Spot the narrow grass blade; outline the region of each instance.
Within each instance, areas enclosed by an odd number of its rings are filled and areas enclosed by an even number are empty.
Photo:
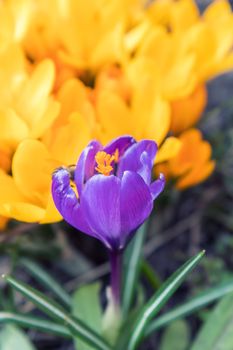
[[[148,324],[153,317],[157,314],[168,300],[174,293],[178,288],[185,278],[198,263],[203,256],[205,251],[203,251],[197,255],[189,260],[170,277],[168,279],[142,309],[139,314],[135,322],[132,334],[129,340],[128,346],[128,350],[134,350],[144,335],[145,329]]]
[[[175,308],[171,311],[159,317],[155,320],[150,323],[145,332],[146,337],[153,332],[165,326],[174,320],[182,318],[189,315],[198,310],[206,306],[229,293],[233,292],[233,279],[223,285],[213,288],[207,290],[199,295],[195,297],[183,304]]]
[[[130,308],[135,290],[135,286],[137,286],[137,280],[139,275],[141,254],[147,228],[147,223],[144,223],[138,231],[133,239],[130,243],[125,253],[124,260],[124,272],[125,270],[123,287],[122,302],[122,311],[124,316],[126,316]]]
[[[71,304],[71,299],[68,293],[62,288],[60,284],[35,262],[31,260],[25,258],[20,260],[20,263],[32,274],[34,278],[40,282],[40,283],[53,292],[56,297],[62,302],[62,304],[68,308],[70,308]]]
[[[17,280],[11,276],[3,276],[6,281],[15,289],[35,304],[40,309],[50,316],[54,318],[65,325],[70,331],[74,336],[78,337],[87,343],[91,345],[96,349],[101,350],[109,350],[112,348],[105,342],[106,341],[102,338],[81,321],[73,317],[57,304],[49,299],[43,294],[26,284],[22,282]]]
[[[72,338],[72,336],[70,332],[63,326],[47,320],[46,319],[38,318],[33,317],[25,315],[17,314],[9,312],[0,312],[0,324],[14,324],[24,328],[34,329],[43,332],[52,334],[66,338]]]
[[[153,288],[156,290],[160,287],[162,283],[159,277],[156,273],[152,267],[147,261],[143,259],[141,262],[141,269],[142,273]]]

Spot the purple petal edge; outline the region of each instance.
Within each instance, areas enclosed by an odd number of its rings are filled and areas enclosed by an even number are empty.
[[[115,139],[105,146],[103,149],[106,153],[110,154],[114,154],[117,149],[119,152],[119,157],[120,157],[124,154],[126,150],[136,143],[136,140],[132,137],[128,135],[124,135]]]
[[[64,168],[58,168],[54,173],[52,179],[52,194],[54,202],[58,210],[66,221],[71,225],[77,229],[96,238],[100,238],[96,234],[96,233],[92,231],[85,218],[85,214],[82,209],[80,205],[79,201],[74,190],[70,187],[70,176],[68,171]]]
[[[75,168],[74,180],[80,197],[82,192],[84,184],[90,177],[94,175],[95,171],[95,156],[98,151],[102,150],[102,145],[97,141],[92,141],[92,142],[88,144],[88,145],[81,154],[77,163],[76,170]]]
[[[163,190],[165,186],[165,178],[163,174],[161,172],[159,175],[159,178],[153,182],[150,186],[150,191],[153,198],[153,200],[155,200]]]
[[[126,151],[121,160],[119,164],[118,171],[117,175],[121,178],[126,170],[135,172],[139,174],[144,180],[148,185],[151,180],[151,172],[154,164],[154,160],[157,152],[157,145],[154,141],[148,140],[143,140],[131,146],[127,151]]]

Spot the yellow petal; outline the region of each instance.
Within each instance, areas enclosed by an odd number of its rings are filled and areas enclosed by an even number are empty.
[[[194,92],[190,95],[181,99],[173,101],[171,104],[171,129],[175,134],[179,133],[192,126],[199,120],[205,108],[207,101],[207,91],[205,85],[200,85],[202,86],[197,87]]]
[[[121,42],[118,38],[119,28],[125,17],[125,2],[121,0],[104,1],[106,0],[97,1],[87,0],[84,5],[82,1],[78,0],[70,0],[67,9],[67,17],[64,23],[61,34],[62,42],[62,46],[65,48],[63,58],[64,59],[71,64],[79,68],[93,68],[92,65],[97,66],[100,62],[97,61],[116,60],[121,54]]]
[[[7,49],[1,52],[0,59],[0,82],[1,80],[0,89],[0,102],[2,106],[8,106],[12,107],[13,101],[15,94],[19,87],[26,78],[26,72],[25,67],[26,63],[25,56],[23,50],[20,46],[15,44],[7,45]],[[0,19],[1,26],[2,28],[2,23]]]
[[[102,130],[102,142],[105,143],[118,136],[126,134],[132,134],[134,137],[134,120],[132,115],[128,107],[122,98],[116,94],[112,93],[108,91],[103,91],[98,94],[96,104],[97,118]]]
[[[180,176],[189,171],[193,168],[199,166],[199,164],[204,164],[209,158],[211,154],[211,147],[207,142],[202,140],[202,135],[200,131],[196,129],[189,129],[181,134],[179,138],[181,142],[181,147],[179,152],[176,157],[172,158],[169,163],[170,169],[174,177]]]
[[[1,169],[0,171],[0,194],[1,192],[0,201],[0,214],[6,217],[8,217],[23,221],[30,222],[36,221],[40,220],[40,219],[44,212],[44,210],[32,204],[25,202],[25,198],[16,185],[13,179],[10,175],[5,174]]]
[[[28,80],[21,88],[18,94],[18,98],[16,99],[15,106],[16,110],[23,119],[27,122],[30,127],[33,127],[43,115],[47,107],[47,100],[48,96],[52,89],[54,83],[55,71],[53,62],[50,60],[44,60],[37,66]]]
[[[163,99],[159,96],[154,95],[152,89],[148,89],[146,95],[142,94],[138,89],[134,94],[132,104],[134,119],[134,124],[135,134],[137,135],[137,139],[141,139],[145,138],[155,140],[158,145],[163,141],[169,130],[170,124],[170,107],[168,103]]]
[[[90,63],[91,67],[95,69],[99,68],[100,66],[109,63],[107,62],[122,63],[126,58],[126,54],[123,43],[124,28],[122,23],[118,23],[115,27],[114,30],[105,34],[93,52]]]
[[[16,0],[18,1],[13,0],[9,0],[6,2],[6,6],[11,14],[14,20],[14,37],[16,41],[18,41],[22,39],[27,29],[29,22],[30,12],[32,9],[30,5],[33,3],[29,0]]]
[[[92,127],[95,123],[95,118],[94,109],[90,101],[89,96],[89,92],[85,86],[80,80],[76,79],[70,79],[63,84],[58,92],[57,96],[58,100],[61,104],[61,109],[59,117],[55,124],[56,126],[67,122],[67,120],[71,113],[75,112],[79,112],[81,114],[85,117],[87,123]]]
[[[180,1],[176,3],[173,2],[173,8],[170,7],[171,25],[174,30],[178,30],[183,32],[189,28],[196,23],[199,19],[199,11],[196,2],[193,0],[183,0],[185,1]]]
[[[147,32],[150,26],[149,25],[149,21],[143,21],[137,26],[131,29],[129,32],[125,33],[124,39],[124,43],[126,47],[129,52],[133,52],[137,47],[140,41],[142,41],[143,38]]]
[[[33,170],[33,172],[29,174],[25,169],[18,169],[20,170],[16,175],[16,179],[20,186],[24,186],[24,191],[20,191],[23,187],[18,188],[12,176],[8,175],[1,170],[0,171],[0,215],[21,221],[30,222],[55,222],[60,220],[61,216],[57,211],[53,203],[50,190],[51,186],[51,177],[50,175],[47,190],[40,194],[45,197],[39,200],[38,192],[41,188],[43,192],[41,181],[43,181],[43,177],[38,179],[39,183],[37,187],[34,170],[38,170],[39,167],[36,162],[32,162],[33,157],[30,157],[31,169],[28,169],[26,166],[27,164],[22,164],[22,167],[25,166],[29,172]],[[40,161],[38,154],[34,154],[34,159]],[[22,175],[23,179],[18,179],[18,175]],[[24,174],[18,174],[20,171],[24,171]],[[30,199],[27,192],[32,195]],[[28,140],[29,141],[39,142],[40,141]],[[41,172],[37,175],[41,176]],[[41,152],[42,147],[40,149]],[[1,223],[1,216],[0,221]]]
[[[43,209],[38,206],[25,202],[17,202],[15,203],[14,202],[10,203],[0,204],[0,213],[1,213],[7,217],[9,217],[20,221],[29,222],[38,222],[43,218],[45,210]]]
[[[215,161],[210,161],[205,164],[203,164],[199,167],[195,168],[191,171],[185,176],[184,176],[177,180],[176,187],[179,189],[184,189],[188,187],[193,186],[205,180],[210,176],[213,171],[215,167]]]
[[[14,35],[14,22],[12,17],[10,13],[2,3],[0,3],[0,24],[1,22],[0,31],[0,49],[3,50],[5,49],[12,40]]]
[[[22,194],[17,187],[12,177],[4,172],[1,168],[0,170],[0,192],[1,194],[0,199],[0,203],[9,202],[15,202],[23,200],[23,196]]]
[[[182,133],[179,138],[181,142],[181,146],[180,150],[177,155],[173,158],[166,164],[169,175],[178,178],[176,185],[180,190],[187,187],[192,186],[204,180],[210,175],[214,168],[215,162],[210,159],[211,155],[211,148],[210,144],[206,141],[202,139],[202,135],[200,130],[195,129],[191,129]]]
[[[46,206],[43,218],[40,221],[41,224],[58,222],[59,221],[63,220],[62,216],[61,215],[56,208],[54,203],[53,200],[51,192],[50,191],[49,196],[47,206]]]
[[[19,142],[28,136],[28,128],[25,122],[17,115],[13,109],[6,109],[0,110],[0,139],[7,144],[12,147],[16,147]]]
[[[162,25],[170,29],[171,27],[171,31],[184,31],[197,22],[199,18],[199,13],[198,8],[194,0],[182,0],[178,1],[168,0],[162,0],[160,1],[154,1],[150,2],[150,7],[149,5],[147,10],[150,20],[156,25]]]
[[[96,78],[95,85],[95,91],[94,89],[95,94],[99,94],[97,93],[102,90],[107,90],[117,94],[121,97],[122,97],[124,101],[128,102],[130,101],[131,93],[131,87],[127,78],[122,68],[115,65],[109,65],[111,66],[104,67],[98,74]]]
[[[176,156],[180,150],[181,146],[181,142],[178,138],[172,137],[168,137],[164,142],[159,149],[158,153],[155,160],[155,164],[157,164],[168,160]]]
[[[57,117],[59,113],[60,108],[60,104],[58,102],[51,98],[48,102],[47,107],[43,114],[38,122],[33,125],[29,133],[29,137],[32,138],[38,138],[42,137],[47,130],[49,128],[50,128]]]
[[[40,141],[28,139],[21,142],[16,151],[13,158],[12,165],[12,172],[15,182],[17,186],[27,199],[32,203],[37,205],[41,207],[45,206],[47,202],[50,189],[51,174],[52,174],[54,164],[51,160],[50,155],[46,148]]]
[[[91,130],[87,124],[85,119],[78,112],[71,114],[66,124],[58,128],[54,133],[53,138],[48,148],[50,152],[52,157],[62,164],[67,165],[76,164],[78,158],[83,149],[85,148],[92,138]]]
[[[191,93],[194,89],[197,82],[196,74],[194,71],[194,67],[195,59],[194,55],[190,54],[185,57],[181,58],[176,62],[173,65],[168,73],[164,72],[163,89],[163,96],[168,99],[172,100],[186,96]]]
[[[216,0],[218,1],[213,1],[206,9],[203,15],[204,19],[205,19],[210,22],[216,22],[219,18],[220,17],[228,15],[231,15],[232,13],[231,7],[229,2],[225,0]]]

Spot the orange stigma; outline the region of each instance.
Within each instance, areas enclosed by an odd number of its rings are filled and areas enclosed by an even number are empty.
[[[95,170],[101,174],[106,175],[104,176],[109,176],[113,169],[112,162],[116,162],[117,164],[119,157],[119,152],[117,149],[114,154],[115,155],[111,155],[103,151],[98,151],[95,157],[95,160],[97,164],[97,167],[95,167]]]

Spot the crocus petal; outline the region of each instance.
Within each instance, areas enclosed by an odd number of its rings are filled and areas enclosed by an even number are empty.
[[[31,138],[39,138],[43,136],[46,131],[50,128],[57,117],[60,109],[60,106],[58,102],[51,98],[51,99],[48,100],[47,106],[43,113],[38,121],[33,124],[30,129],[29,136]]]
[[[103,150],[104,151],[109,154],[114,154],[114,153],[117,149],[119,153],[119,157],[121,157],[127,149],[131,146],[136,143],[136,141],[133,137],[126,135],[115,139],[105,146]]]
[[[23,117],[23,118],[28,125],[33,128],[37,123],[39,123],[48,105],[48,97],[53,87],[55,76],[55,67],[53,61],[48,59],[45,59],[39,63],[29,78],[22,87],[20,93],[16,99],[15,104],[16,112]],[[51,122],[50,119],[47,121]]]
[[[11,146],[16,147],[19,142],[28,136],[28,127],[26,123],[16,114],[14,110],[9,108],[5,108],[0,110],[0,126],[1,124],[0,133],[0,139],[4,142]]]
[[[155,200],[163,190],[165,185],[165,178],[163,174],[160,174],[159,177],[159,179],[153,182],[150,186],[150,191],[153,198],[153,200]]]
[[[101,241],[109,248],[114,249],[118,249],[121,229],[120,216],[120,190],[121,184],[120,179],[113,175],[109,176],[99,175],[95,175],[87,182],[82,193],[81,201],[81,205],[86,216],[87,221],[92,230],[98,234]]]
[[[0,170],[0,194],[1,192],[0,200],[0,204],[8,202],[19,202],[23,201],[24,197],[20,190],[17,186],[12,176],[6,174],[6,172],[1,169]],[[1,209],[0,211],[0,215],[4,215],[1,213]]]
[[[90,177],[94,175],[95,169],[95,157],[96,153],[102,149],[102,148],[101,144],[97,141],[92,141],[84,150],[81,154],[76,167],[75,172],[75,178],[74,178],[77,188],[79,196],[81,196],[82,191],[84,184]]]
[[[207,164],[201,164],[197,167],[193,169],[185,175],[178,179],[177,184],[176,182],[176,187],[181,190],[185,189],[190,186],[196,185],[199,183],[204,181],[207,177],[211,175],[211,174],[214,170],[215,166],[215,161],[209,161],[205,163]]]
[[[113,92],[104,90],[99,92],[97,97],[96,104],[96,111],[101,128],[103,132],[101,136],[101,139],[104,143],[122,135],[131,133],[134,125],[135,125],[135,121],[129,107],[125,101],[117,94]]]
[[[58,160],[62,164],[76,164],[78,157],[86,146],[90,141],[91,137],[91,131],[87,124],[87,122],[84,117],[77,112],[75,112],[70,115],[66,117],[66,123],[58,127],[54,127],[51,131],[50,138],[50,142],[48,147],[54,159]],[[82,132],[79,131],[82,130]]]
[[[158,153],[157,153],[155,162],[156,164],[167,161],[168,160],[176,156],[180,150],[182,145],[182,143],[178,138],[171,136],[167,138],[166,139],[163,143],[159,148]]]
[[[154,159],[157,151],[157,146],[154,141],[146,140],[142,140],[131,147],[126,151],[119,164],[118,171],[118,176],[121,178],[126,170],[132,171],[138,173],[144,180],[148,184],[150,183],[151,175],[151,171],[154,163]]]
[[[24,201],[20,202],[15,202],[0,204],[0,211],[4,216],[17,220],[27,222],[38,222],[43,218],[44,214],[44,209],[36,205]]]
[[[30,139],[26,139],[21,142],[17,148],[12,161],[12,172],[14,180],[17,186],[25,197],[29,199],[34,204],[43,207],[47,201],[47,198],[49,193],[52,169],[54,168],[54,162],[51,160],[50,155],[45,145],[41,142],[37,140]],[[31,160],[36,159],[36,162]]]
[[[66,221],[70,224],[75,227],[79,230],[84,232],[92,236],[96,237],[96,235],[92,232],[90,228],[86,222],[77,197],[74,190],[70,187],[70,180],[69,173],[66,169],[60,168],[53,174],[52,185],[52,193],[54,202],[58,210]]]
[[[40,221],[41,224],[50,223],[52,223],[60,221],[63,219],[61,215],[57,209],[54,203],[52,196],[52,195],[50,192],[48,199],[47,205],[45,208],[44,216],[43,217]]]
[[[129,234],[140,226],[146,219],[150,214],[152,210],[153,206],[153,200],[149,188],[140,175],[136,173],[129,171],[125,171],[122,178],[121,183],[120,205],[121,221],[121,242],[122,248],[126,242],[129,238]]]

